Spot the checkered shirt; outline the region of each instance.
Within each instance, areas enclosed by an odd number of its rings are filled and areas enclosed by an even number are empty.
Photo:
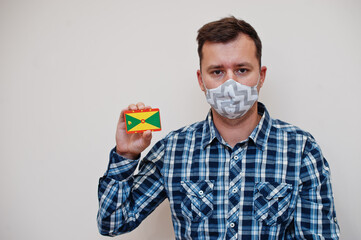
[[[337,223],[331,186],[329,166],[318,145],[310,134],[294,126],[281,121],[272,119],[262,103],[258,103],[258,112],[262,118],[247,140],[237,144],[232,148],[224,141],[213,124],[211,112],[205,120],[170,133],[156,144],[139,164],[139,172],[134,174],[139,161],[126,159],[117,154],[113,148],[110,154],[110,162],[105,174],[99,181],[98,195],[99,199],[99,209],[97,217],[99,232],[103,235],[114,236],[134,230],[165,198],[169,200],[174,230],[176,239],[195,239],[199,240],[218,239],[339,239],[339,227]]]

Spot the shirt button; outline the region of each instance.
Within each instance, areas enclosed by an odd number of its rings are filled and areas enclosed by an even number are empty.
[[[232,193],[237,193],[238,191],[238,189],[236,187],[232,189]]]
[[[230,227],[233,228],[235,227],[235,223],[231,222],[233,223],[230,223]]]
[[[234,156],[233,158],[234,160],[238,160],[240,158],[238,156]]]
[[[200,195],[203,195],[204,192],[201,190],[199,192]]]
[[[334,222],[337,222],[337,218],[335,216],[334,218]]]

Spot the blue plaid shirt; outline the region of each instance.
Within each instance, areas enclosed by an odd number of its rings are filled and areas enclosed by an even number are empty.
[[[258,112],[262,118],[247,140],[237,144],[232,148],[224,141],[213,124],[210,112],[205,120],[170,133],[155,145],[141,162],[138,174],[134,174],[139,161],[125,159],[118,155],[113,149],[110,154],[110,162],[106,174],[100,179],[98,193],[99,197],[98,226],[101,234],[113,236],[134,230],[164,199],[169,198],[176,239],[339,239],[339,228],[337,223],[331,186],[329,165],[323,156],[319,147],[311,135],[290,124],[271,118],[263,104],[258,103]]]

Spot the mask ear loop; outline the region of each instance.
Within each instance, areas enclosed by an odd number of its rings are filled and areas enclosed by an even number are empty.
[[[208,90],[208,88],[206,86],[204,82],[202,72],[201,74],[202,82],[204,87],[207,92]]]
[[[258,87],[259,81],[260,83],[261,74],[259,74],[259,77],[256,85],[252,87]]]

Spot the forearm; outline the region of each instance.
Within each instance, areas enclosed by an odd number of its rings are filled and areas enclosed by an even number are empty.
[[[98,193],[99,203],[99,209],[97,217],[99,232],[103,235],[114,236],[131,231],[139,225],[143,220],[147,216],[164,200],[165,196],[163,183],[160,175],[159,170],[154,162],[147,160],[143,160],[143,167],[136,176],[134,173],[138,164],[138,160],[133,160],[125,159],[115,153],[113,148],[110,157],[110,161],[108,169],[106,173],[99,181]]]
[[[129,219],[128,214],[131,214],[130,207],[130,193],[133,182],[133,175],[138,164],[138,160],[132,160],[124,159],[115,152],[114,148],[110,154],[109,166],[104,176],[99,180],[98,191],[99,209],[97,217],[99,232],[103,235],[109,235],[111,236],[120,234],[123,231],[121,230],[126,224],[125,228],[130,230],[134,229],[134,223],[126,221]]]
[[[134,210],[130,205],[130,191],[132,183],[128,182],[130,181],[120,182],[110,178],[102,177],[99,182],[98,194],[99,200],[99,209],[97,217],[99,232],[103,235],[115,236],[116,235],[133,230],[136,226],[135,225],[135,218],[130,216],[134,215]]]

